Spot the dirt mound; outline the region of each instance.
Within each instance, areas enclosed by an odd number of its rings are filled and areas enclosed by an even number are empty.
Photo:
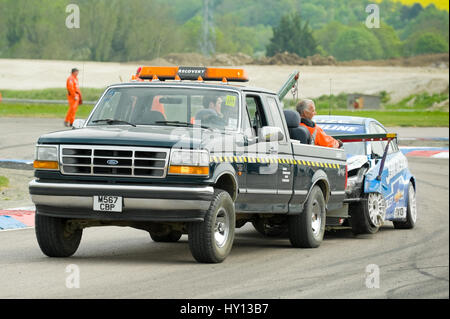
[[[203,56],[203,55],[196,53],[173,53],[165,56],[164,59],[170,63],[175,65],[184,66],[207,66],[209,63],[209,58]]]
[[[228,66],[243,65],[252,64],[254,60],[251,56],[242,53],[238,53],[236,54],[216,54],[210,61],[210,65],[221,66]]]
[[[294,53],[285,52],[281,53],[278,53],[271,57],[264,57],[260,59],[253,62],[253,64],[266,65],[306,65],[310,66],[315,65],[335,65],[336,61],[333,56],[325,57],[318,54],[310,57],[303,58]]]
[[[194,53],[173,53],[168,55],[167,55],[162,59],[159,60],[168,61],[166,62],[173,65],[184,66],[231,66],[253,64],[253,59],[252,57],[242,53],[232,54],[217,54],[211,57],[207,57],[200,54]]]
[[[444,53],[442,54],[432,54],[420,55],[411,57],[403,58],[399,58],[383,60],[378,60],[370,61],[358,60],[338,62],[337,65],[342,66],[390,66],[413,67],[426,67],[445,68],[449,68],[449,53]]]

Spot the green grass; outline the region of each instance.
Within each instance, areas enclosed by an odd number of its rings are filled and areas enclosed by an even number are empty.
[[[64,118],[66,114],[68,109],[68,105],[50,104],[15,104],[0,103],[0,117],[34,117],[57,118]],[[86,118],[92,110],[93,106],[91,105],[80,105],[77,112],[77,118]]]
[[[0,89],[0,94],[1,92],[3,98],[33,99],[56,100],[63,100],[67,98],[67,90],[64,88],[49,88],[51,89],[33,90],[4,90]],[[98,99],[104,91],[104,89],[90,88],[82,88],[81,91],[84,101],[97,101]]]
[[[9,181],[8,178],[4,177],[5,176],[0,176],[0,188],[5,187],[7,187],[9,185]]]
[[[449,97],[448,93],[436,93],[434,94],[423,93],[411,95],[406,98],[395,104],[391,104],[387,103],[385,106],[385,109],[406,109],[421,110],[425,110],[433,106],[433,104],[442,102],[448,99]]]
[[[395,111],[368,111],[360,110],[356,111],[348,110],[332,110],[331,115],[338,115],[367,117],[376,119],[385,126],[423,127],[449,127],[449,113],[440,111],[419,111],[415,112]],[[328,111],[322,110],[317,113],[323,115],[329,115]]]
[[[433,104],[442,102],[449,98],[448,92],[436,93],[432,94],[426,93],[414,94],[407,97],[396,103],[389,102],[390,98],[388,93],[384,91],[379,93],[381,100],[381,108],[384,110],[426,110],[433,106]],[[347,94],[342,93],[338,95],[323,95],[314,99],[316,106],[316,110],[327,110],[330,108],[333,110],[347,110]],[[287,108],[295,108],[295,102],[291,99],[285,99],[283,102]]]

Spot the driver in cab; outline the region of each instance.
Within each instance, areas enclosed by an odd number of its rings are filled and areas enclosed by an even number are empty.
[[[223,100],[221,96],[207,95],[203,97],[203,105],[204,109],[198,112],[195,117],[196,123],[200,121],[200,122],[204,124],[209,124],[207,123],[223,126],[225,122],[224,116],[222,112],[222,106]]]

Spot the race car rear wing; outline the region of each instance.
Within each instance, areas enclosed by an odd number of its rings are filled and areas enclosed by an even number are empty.
[[[332,134],[333,138],[341,140],[343,143],[356,142],[384,141],[387,141],[386,147],[385,147],[383,155],[381,159],[380,168],[376,179],[381,180],[382,173],[384,168],[385,162],[387,156],[390,143],[392,140],[397,138],[397,133],[382,133],[380,134],[359,134],[333,135]]]

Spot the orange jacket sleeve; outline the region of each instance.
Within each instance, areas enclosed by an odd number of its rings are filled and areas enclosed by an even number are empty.
[[[337,140],[330,136],[325,133],[322,128],[321,128],[316,125],[316,131],[317,131],[315,140],[315,144],[320,146],[336,148],[339,148],[339,143]]]

